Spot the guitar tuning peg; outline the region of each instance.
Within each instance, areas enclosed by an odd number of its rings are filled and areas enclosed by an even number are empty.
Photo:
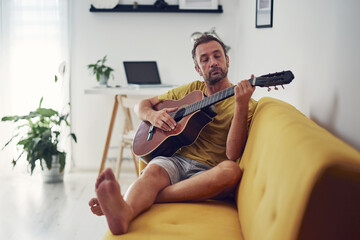
[[[274,89],[277,90],[278,90],[277,86],[275,86]]]
[[[283,85],[281,85],[283,89],[285,89]]]
[[[268,92],[272,91],[271,90],[270,86],[269,88],[268,86]]]

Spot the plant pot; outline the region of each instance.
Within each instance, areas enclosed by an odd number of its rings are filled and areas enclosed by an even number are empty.
[[[49,169],[47,168],[45,162],[44,164],[45,166],[43,172],[42,170],[43,180],[46,183],[54,183],[63,182],[64,172],[65,171],[60,172],[60,168],[59,157],[54,155],[53,157],[52,155],[52,165],[51,169]]]
[[[106,85],[107,87],[107,84],[109,77],[108,77],[103,74],[100,76],[100,79],[99,84],[102,85]]]

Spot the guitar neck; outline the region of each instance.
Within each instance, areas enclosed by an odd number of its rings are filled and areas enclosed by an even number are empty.
[[[189,105],[186,109],[184,116],[188,115],[201,109],[208,107],[226,99],[234,95],[234,90],[235,86],[233,86],[231,87],[216,93],[215,94],[205,98],[193,104]],[[257,84],[253,84],[253,78],[249,79],[248,80],[252,86],[256,85]]]
[[[226,89],[222,91],[216,93],[199,101],[188,106],[183,111],[176,113],[175,118],[177,119],[188,115],[197,111],[208,107],[221,101],[234,95],[234,90],[235,86]],[[282,72],[272,73],[255,78],[248,79],[248,80],[252,86],[268,87],[271,86],[281,85],[290,83],[294,78],[294,76],[291,71],[284,71]]]
[[[208,107],[228,98],[234,95],[234,86],[231,87],[226,89],[208,97],[206,97],[203,99],[186,107],[186,110],[184,116],[185,116],[192,113],[204,108]]]

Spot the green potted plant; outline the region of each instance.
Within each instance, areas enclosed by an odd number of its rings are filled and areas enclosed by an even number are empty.
[[[97,61],[95,64],[91,64],[87,65],[88,69],[90,69],[93,75],[97,76],[96,77],[97,82],[98,82],[102,85],[107,85],[107,82],[110,77],[114,78],[112,73],[114,70],[110,67],[106,66],[105,63],[107,60],[107,56],[105,55],[102,59],[98,60]]]
[[[60,114],[56,111],[50,108],[43,108],[42,106],[43,96],[36,111],[31,111],[29,114],[21,116],[16,115],[12,116],[4,116],[0,121],[9,121],[13,122],[17,125],[16,132],[11,139],[7,142],[3,148],[9,145],[9,142],[16,141],[16,146],[20,153],[18,155],[12,162],[14,168],[24,153],[30,169],[30,174],[32,175],[38,161],[43,172],[45,182],[53,182],[62,181],[63,177],[63,171],[65,166],[66,152],[59,149],[59,141],[62,134],[62,127],[70,127],[70,123],[68,121],[69,113],[65,114]],[[71,138],[76,142],[77,142],[76,134],[70,133]],[[55,78],[57,80],[56,75]]]

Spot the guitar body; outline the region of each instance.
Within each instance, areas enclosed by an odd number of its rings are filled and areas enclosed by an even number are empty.
[[[177,125],[175,129],[169,132],[156,128],[155,127],[153,138],[147,141],[151,124],[146,121],[142,121],[135,136],[133,144],[133,150],[136,155],[143,158],[144,160],[148,162],[155,157],[160,156],[170,157],[179,149],[184,146],[192,144],[197,138],[205,125],[212,121],[213,117],[217,114],[212,110],[208,108],[199,110],[186,116],[176,123]],[[177,101],[171,100],[166,100],[158,104],[153,108],[156,110],[160,110],[166,108],[179,107],[177,111],[181,111],[181,109],[201,100],[206,96],[200,91],[194,91]]]

